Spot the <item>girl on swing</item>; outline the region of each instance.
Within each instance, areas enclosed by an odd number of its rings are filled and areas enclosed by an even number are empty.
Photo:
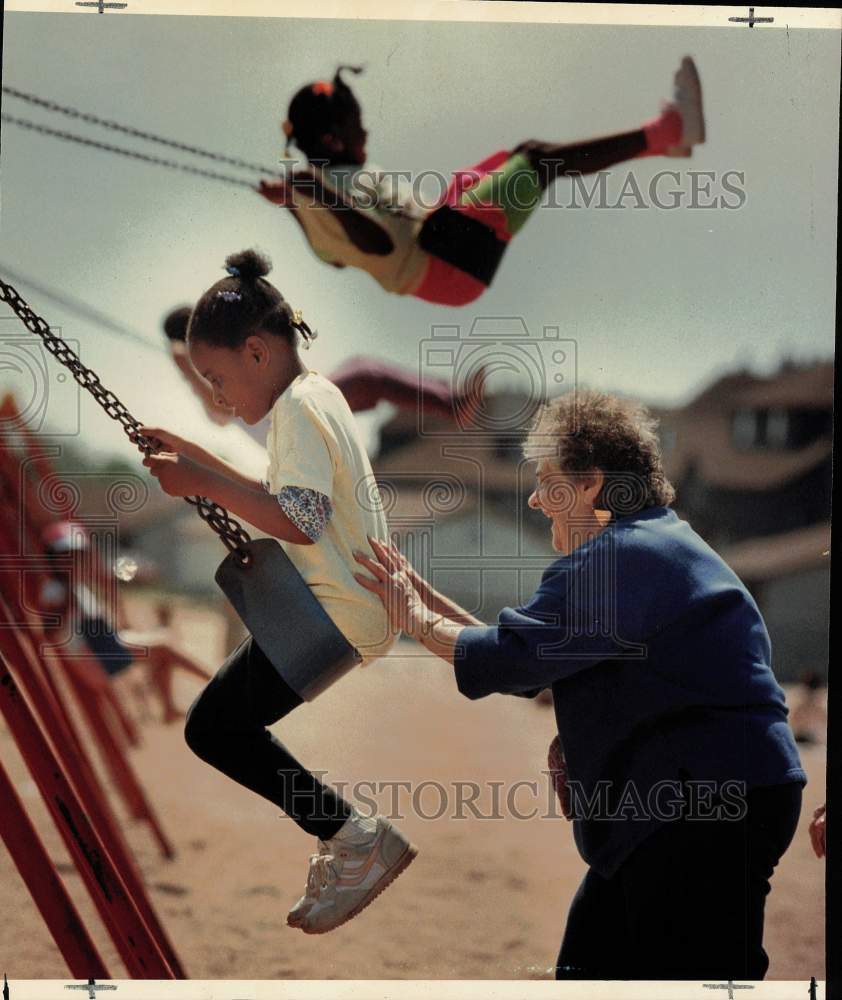
[[[267,279],[270,262],[252,250],[227,258],[228,276],[215,283],[197,302],[189,322],[187,345],[192,363],[213,388],[215,400],[250,426],[271,415],[267,444],[269,463],[266,480],[256,481],[195,444],[161,428],[143,427],[142,434],[159,440],[164,449],[143,460],[166,493],[175,496],[206,495],[263,532],[276,538],[334,623],[366,663],[386,653],[396,640],[381,602],[355,582],[354,549],[369,551],[367,536],[383,537],[388,529],[377,489],[366,489],[364,501],[358,496],[361,484],[374,484],[372,469],[349,406],[338,388],[317,372],[304,367],[296,345],[300,333],[307,348],[314,332]],[[305,893],[288,914],[287,923],[310,934],[330,931],[358,914],[410,864],[417,850],[384,816],[366,817],[308,771],[267,728],[303,703],[250,635],[230,655],[189,709],[185,727],[186,742],[200,758],[281,808],[306,833],[317,837],[317,852],[311,856]]]
[[[289,209],[319,259],[336,267],[352,266],[367,271],[386,291],[455,307],[475,301],[491,284],[507,246],[537,206],[544,190],[560,177],[594,173],[635,158],[647,156],[687,157],[705,138],[700,81],[693,60],[685,56],[675,76],[673,101],[663,104],[661,113],[635,130],[567,145],[528,140],[509,150],[497,151],[473,167],[456,172],[441,202],[432,210],[417,203],[409,192],[391,176],[366,163],[366,139],[360,104],[342,77],[343,69],[358,73],[360,68],[340,66],[332,81],[319,81],[301,88],[292,99],[283,127],[288,143],[294,142],[309,162],[280,181],[262,181],[257,191],[271,202]]]

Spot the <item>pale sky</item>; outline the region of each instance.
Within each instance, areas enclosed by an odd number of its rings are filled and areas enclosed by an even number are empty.
[[[193,300],[220,276],[226,254],[255,244],[273,257],[273,281],[321,334],[304,362],[327,375],[350,355],[369,354],[416,369],[433,326],[459,326],[465,336],[475,317],[523,317],[533,336],[549,325],[577,342],[578,380],[662,403],[681,402],[722,371],[743,363],[765,372],[786,352],[800,359],[833,353],[840,34],[834,31],[342,21],[6,13],[4,34],[3,83],[145,130],[245,159],[273,164],[283,152],[278,125],[290,96],[302,83],[332,74],[338,62],[365,64],[366,73],[352,81],[363,108],[372,162],[397,170],[453,170],[528,138],[567,141],[638,127],[670,93],[672,73],[685,52],[694,55],[704,86],[709,141],[690,160],[644,159],[633,164],[642,191],[657,170],[743,171],[746,202],[739,210],[715,209],[623,209],[540,208],[514,241],[490,291],[475,305],[454,310],[387,294],[362,271],[334,271],[316,260],[291,217],[250,192],[3,126],[0,262],[86,303],[160,347],[160,320],[172,306]],[[164,354],[84,322],[19,285],[38,313],[82,343],[82,357],[144,422],[159,423],[253,464],[259,453],[237,429],[212,434],[198,404]],[[168,158],[169,151],[40,111],[3,95],[4,112]],[[105,454],[136,455],[117,426],[87,400],[82,407],[81,443]],[[47,418],[54,428],[66,424],[70,397],[55,391]],[[608,185],[616,198],[627,168],[621,165]],[[1,321],[0,337],[24,331],[11,320]],[[557,200],[569,203],[569,181],[561,180]],[[0,387],[23,377],[5,367]],[[690,194],[687,174],[675,186]]]

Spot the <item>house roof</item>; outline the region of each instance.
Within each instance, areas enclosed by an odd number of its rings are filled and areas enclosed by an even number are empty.
[[[830,521],[772,536],[752,538],[736,544],[721,552],[722,557],[741,578],[750,581],[765,581],[828,565],[831,540]]]
[[[758,376],[745,371],[730,373],[716,379],[679,412],[695,412],[706,410],[774,407],[805,408],[825,408],[833,405],[834,365],[831,360],[805,365],[785,364],[770,376]]]
[[[678,442],[675,448],[664,456],[664,466],[667,477],[677,482],[691,470],[709,485],[724,489],[760,492],[778,488],[808,473],[831,455],[833,443],[828,439],[821,439],[802,449],[794,451],[738,450],[733,447],[728,420],[698,421],[688,427],[682,422],[673,424],[678,434]]]
[[[652,410],[660,419],[662,428],[675,431],[676,441],[674,447],[664,451],[664,469],[670,479],[679,480],[691,470],[709,485],[725,489],[759,491],[777,488],[804,475],[827,459],[833,450],[830,436],[821,438],[800,449],[739,449],[734,447],[731,436],[731,417],[736,410],[766,408],[809,409],[830,409],[833,399],[833,362],[822,362],[810,366],[784,367],[773,376],[761,378],[745,372],[732,373],[717,380],[683,408]]]
[[[774,377],[757,381],[754,385],[745,386],[738,394],[739,405],[754,408],[830,408],[833,402],[834,368],[833,362],[826,362],[808,367],[787,367],[778,372]]]

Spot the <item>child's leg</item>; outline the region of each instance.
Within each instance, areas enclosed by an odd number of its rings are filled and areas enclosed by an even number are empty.
[[[668,105],[661,114],[636,130],[571,144],[556,144],[530,140],[520,144],[513,152],[524,156],[537,174],[542,190],[559,177],[579,174],[584,175],[600,171],[637,157],[666,154],[668,150],[678,146],[682,139],[682,115],[674,108]]]
[[[303,702],[285,682],[250,635],[227,659],[189,709],[185,726],[185,738],[191,749],[201,758],[239,783],[277,805],[307,833],[327,841],[338,832],[352,813],[351,807],[331,788],[322,784],[264,727],[277,721]]]
[[[530,139],[518,145],[507,159],[460,195],[458,203],[463,210],[489,225],[501,240],[509,239],[520,230],[538,204],[542,192],[559,177],[594,173],[635,158],[662,153],[680,141],[682,129],[681,116],[673,110],[667,110],[661,116],[637,130],[572,144],[554,144]]]
[[[561,176],[594,173],[639,156],[646,151],[647,145],[643,129],[572,144],[556,144],[532,140],[526,141],[515,148],[514,152],[522,154],[537,174],[541,188],[545,189],[552,181]]]
[[[688,156],[693,145],[706,141],[700,82],[692,59],[685,57],[674,77],[673,103],[664,105],[661,114],[633,131],[566,145],[529,140],[509,152],[499,150],[474,167],[455,173],[443,204],[429,214],[419,235],[419,245],[431,256],[422,283],[411,293],[420,299],[443,304],[462,305],[477,299],[491,283],[510,240],[522,227],[539,203],[542,192],[558,177],[589,174],[638,157],[655,155]]]

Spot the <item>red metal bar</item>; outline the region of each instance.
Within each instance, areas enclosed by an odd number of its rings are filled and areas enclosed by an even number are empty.
[[[65,659],[55,652],[51,652],[49,660],[62,662],[70,689],[83,718],[100,751],[100,758],[113,783],[123,800],[129,812],[134,819],[143,819],[143,806],[140,797],[137,793],[136,784],[129,775],[130,771],[122,756],[122,750],[115,741],[107,723],[102,715],[95,690],[80,681],[79,672],[82,665],[72,659]]]
[[[85,927],[39,836],[3,767],[0,762],[0,813],[3,817],[0,834],[72,975],[77,978],[111,978],[103,961]]]
[[[102,759],[133,817],[148,824],[163,856],[171,859],[174,855],[174,851],[124,754],[123,748],[113,736],[111,719],[104,710],[106,702],[109,709],[114,709],[116,697],[108,675],[94,661],[62,656],[59,649],[53,654],[63,667],[71,683],[71,688],[81,707],[95,740],[100,748]],[[66,716],[51,671],[43,670],[48,685],[52,688],[60,711]],[[0,550],[14,555],[14,546],[10,545],[8,535],[0,529]],[[36,634],[43,638],[43,631],[32,622]],[[20,614],[28,618],[26,611],[19,603]]]
[[[133,902],[127,893],[124,883],[95,831],[63,769],[16,684],[5,655],[0,655],[0,709],[52,817],[132,978],[151,979],[170,979],[175,978]]]
[[[40,446],[39,438],[27,425],[17,407],[14,397],[9,394],[0,406],[0,416],[6,415],[7,419],[11,419],[21,435],[24,450],[38,479],[43,480],[56,473],[48,457]],[[108,577],[109,573],[96,546],[91,544],[89,548],[90,555],[98,573],[98,577],[95,589],[99,598],[103,587],[103,580]],[[118,605],[115,609],[115,619],[119,620],[122,616],[119,591],[116,595]],[[135,746],[135,741],[130,738],[130,742]]]
[[[150,901],[141,875],[68,713],[51,671],[46,668],[34,651],[26,648],[33,681],[36,675],[47,688],[49,696],[46,701],[41,697],[44,724],[49,720],[48,730],[55,734],[61,728],[60,738],[54,738],[56,747],[65,760],[87,811],[93,819],[107,849],[117,865],[138,909],[154,937],[161,952],[177,978],[189,978]],[[116,751],[122,764],[123,784],[135,807],[132,811],[148,822],[164,857],[172,857],[174,852],[120,747]],[[0,405],[0,415],[13,415],[24,438],[35,470],[43,475],[53,474],[46,456],[37,449],[38,442],[21,419],[10,395]],[[90,670],[95,664],[89,661],[86,665],[86,681],[98,689],[101,681],[100,695],[107,694],[107,703],[126,730],[128,721],[107,674],[102,669]],[[18,496],[21,487],[32,494],[32,485],[15,456],[0,441],[0,460],[7,466],[13,459],[15,477],[9,485]],[[26,505],[18,511],[21,527],[29,537],[32,553],[44,552],[40,535],[32,530],[29,520],[31,508]],[[44,635],[40,625],[22,609],[36,635]],[[91,710],[95,705],[99,717],[106,718],[102,701],[88,703]],[[106,762],[114,758],[114,746],[106,749]],[[58,655],[59,660],[67,673],[67,660]],[[11,555],[18,550],[12,537]],[[13,513],[8,507],[7,517]]]
[[[123,705],[113,684],[109,683],[102,693],[102,697],[113,715],[115,725],[121,735],[122,740],[130,747],[138,747],[141,741],[139,732],[134,722],[130,717]]]
[[[108,724],[99,711],[92,703],[88,703],[86,717],[92,729],[92,734],[100,746],[104,762],[112,773],[118,789],[123,795],[130,811],[135,815],[141,807],[131,782],[125,781],[125,770],[113,763],[114,746],[102,736]],[[96,664],[89,661],[83,662],[72,659],[60,659],[61,664],[72,669],[72,679],[77,682],[72,685],[74,692],[96,690],[110,684],[107,674]],[[72,727],[60,697],[51,671],[46,668],[37,656],[29,663],[36,675],[40,676],[51,690],[55,700],[56,714],[62,714],[68,729]],[[32,639],[45,639],[43,630],[32,620],[20,600],[14,600],[16,618],[8,621],[26,619],[27,623],[24,629]],[[14,543],[0,524],[0,552],[10,555],[17,555]],[[42,721],[46,724],[48,719],[41,713]]]
[[[102,714],[99,710],[95,699],[89,691],[84,691],[77,682],[72,685],[80,708],[88,720],[90,728],[95,732],[103,752],[103,758],[115,781],[124,792],[129,807],[134,818],[146,822],[158,844],[163,856],[169,859],[175,856],[175,852],[157,820],[153,810],[114,736],[109,727],[101,724]]]
[[[134,902],[154,937],[176,978],[188,978],[171,942],[153,908],[140,873],[106,799],[102,794],[92,766],[68,717],[69,728],[58,711],[50,692],[39,680],[43,670],[28,635],[12,627],[7,605],[0,594],[0,654],[21,666],[18,676],[23,682],[34,706],[80,796],[83,805],[96,827],[109,855],[117,866]]]
[[[37,480],[43,480],[56,473],[39,440],[23,419],[11,394],[7,394],[0,405],[0,417],[12,422],[20,435],[24,454]],[[36,496],[31,479],[19,458],[11,454],[5,449],[6,461],[15,464],[16,479],[15,484],[18,494],[18,501],[23,503],[21,510],[21,519],[27,524],[36,506]],[[140,742],[139,732],[121,703],[118,694],[111,686],[109,699],[115,718],[131,746],[138,746]],[[97,549],[91,545],[90,555],[98,575],[94,590],[99,592],[102,588],[102,580],[108,573]],[[28,530],[33,552],[44,553],[45,549],[38,531]]]

